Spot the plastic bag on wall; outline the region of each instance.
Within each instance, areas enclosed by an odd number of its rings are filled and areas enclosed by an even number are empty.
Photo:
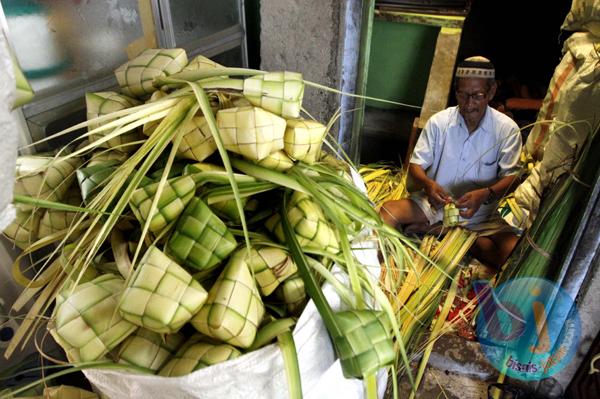
[[[15,211],[12,201],[19,132],[17,124],[11,112],[15,99],[15,91],[16,87],[14,71],[8,43],[4,32],[0,29],[0,130],[2,133],[2,145],[0,148],[0,232],[13,221],[15,216]]]
[[[593,131],[593,126],[599,122],[598,109],[600,102],[600,51],[600,39],[589,33],[575,33],[565,42],[563,59],[556,68],[541,109],[538,115],[538,121],[548,121],[547,123],[537,124],[532,130],[525,145],[526,151],[542,162],[535,167],[533,172],[528,178],[515,192],[517,202],[529,215],[528,228],[537,213],[540,201],[540,196],[547,187],[555,182],[563,174],[571,170],[585,142]]]

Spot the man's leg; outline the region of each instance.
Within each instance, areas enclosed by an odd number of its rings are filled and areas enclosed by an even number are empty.
[[[400,228],[404,226],[405,230],[409,230],[412,232],[418,232],[426,230],[429,226],[429,222],[426,216],[418,205],[412,200],[404,198],[399,200],[388,201],[384,203],[379,212],[380,215],[385,223],[395,228]]]
[[[519,239],[518,235],[508,232],[504,232],[486,236],[478,237],[471,249],[471,253],[479,260],[496,269],[499,270],[509,257],[516,245]]]

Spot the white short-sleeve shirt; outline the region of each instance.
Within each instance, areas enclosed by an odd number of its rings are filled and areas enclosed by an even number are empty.
[[[518,126],[514,121],[504,114],[488,106],[480,125],[473,133],[469,134],[466,124],[457,107],[450,107],[432,116],[421,133],[414,150],[410,162],[421,166],[429,177],[439,184],[456,200],[469,191],[490,186],[502,177],[517,174],[520,167],[519,163],[522,141]],[[466,221],[467,226],[477,224],[487,220],[498,204],[481,205],[477,213]],[[429,205],[422,192],[411,196],[422,208]],[[431,220],[430,212],[425,212],[432,223],[439,220]]]

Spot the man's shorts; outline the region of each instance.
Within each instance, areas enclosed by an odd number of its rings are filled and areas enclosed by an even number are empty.
[[[500,215],[496,210],[497,204],[481,205],[485,209],[480,209],[472,219],[459,218],[459,224],[467,229],[478,232],[479,236],[488,236],[500,233],[508,232],[519,235],[519,231],[508,224]],[[443,207],[439,209],[435,209],[429,202],[427,197],[424,191],[410,193],[408,199],[412,200],[422,211],[428,220],[431,227],[435,224],[443,222]]]

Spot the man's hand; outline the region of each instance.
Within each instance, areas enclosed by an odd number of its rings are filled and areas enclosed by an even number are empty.
[[[434,208],[438,209],[442,207],[447,203],[451,202],[452,200],[451,198],[439,184],[434,181],[432,181],[426,185],[424,189],[430,203]]]
[[[489,194],[489,189],[478,189],[469,192],[460,197],[456,203],[456,206],[461,209],[459,213],[461,217],[468,219],[472,217],[479,209],[481,205],[485,202]]]
[[[429,178],[423,168],[419,165],[411,163],[409,165],[409,173],[416,183],[423,188],[428,198],[429,203],[437,210],[447,203],[451,202],[453,200],[440,185],[433,180]]]

